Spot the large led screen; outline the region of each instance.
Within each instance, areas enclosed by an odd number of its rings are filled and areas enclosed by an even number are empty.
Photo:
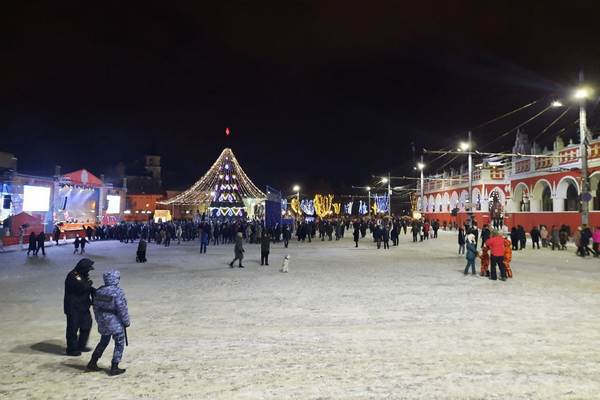
[[[120,212],[120,205],[121,197],[117,195],[107,195],[108,205],[108,207],[106,213],[109,214],[119,214]]]
[[[50,193],[51,189],[48,187],[32,186],[25,185],[24,188],[23,211],[36,212],[45,212],[49,210],[50,200]]]

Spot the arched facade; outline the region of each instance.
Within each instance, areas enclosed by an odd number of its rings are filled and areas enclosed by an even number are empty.
[[[459,196],[457,192],[455,191],[453,191],[450,197],[450,208],[448,209],[452,210],[458,207],[459,201]]]
[[[571,176],[565,176],[557,183],[554,199],[554,207],[553,211],[579,211],[579,194],[580,192],[577,180]]]
[[[441,211],[444,212],[448,212],[449,210],[450,199],[450,195],[446,191],[442,197],[442,202]]]
[[[533,188],[530,199],[530,207],[531,211],[539,212],[542,211],[553,211],[552,192],[552,185],[545,179],[539,179],[535,184]]]
[[[530,206],[531,207],[529,190],[528,186],[524,183],[520,181],[515,187],[512,192],[511,207],[512,205],[511,211],[516,212],[526,212],[531,211]]]

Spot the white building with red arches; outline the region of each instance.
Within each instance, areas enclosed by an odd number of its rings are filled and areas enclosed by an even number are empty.
[[[566,145],[559,136],[554,143],[552,150],[540,150],[529,145],[527,135],[517,131],[517,136],[513,150],[514,154],[533,154],[537,157],[522,156],[506,158],[500,162],[489,159],[482,159],[473,172],[472,189],[473,214],[479,226],[492,222],[493,215],[492,208],[499,210],[507,227],[523,225],[527,231],[533,226],[542,224],[548,226],[565,224],[574,229],[581,224],[580,210],[581,176],[581,165],[579,144],[570,143]],[[453,170],[436,175],[426,177],[424,187],[424,199],[418,198],[417,207],[427,218],[462,224],[467,220],[468,196],[468,172],[464,166],[459,171]],[[600,137],[591,141],[588,148],[588,167],[592,199],[589,203],[590,216],[589,221],[591,226],[600,226]],[[419,184],[418,193],[421,193]]]

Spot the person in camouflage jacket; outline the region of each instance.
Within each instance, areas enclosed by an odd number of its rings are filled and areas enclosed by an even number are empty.
[[[116,375],[124,373],[125,369],[118,368],[118,365],[121,360],[125,345],[126,337],[126,327],[130,327],[130,319],[128,311],[127,301],[123,290],[119,287],[120,275],[119,271],[107,271],[103,275],[105,285],[97,289],[93,303],[93,308],[101,339],[93,353],[90,361],[87,367],[87,371],[98,371],[97,361],[99,360],[110,341],[111,335],[115,343],[111,367],[110,371],[110,375]]]

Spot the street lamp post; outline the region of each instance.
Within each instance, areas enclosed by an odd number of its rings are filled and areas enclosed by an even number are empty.
[[[469,151],[468,158],[468,197],[467,201],[468,205],[468,210],[469,226],[472,227],[473,225],[473,221],[472,198],[472,183],[473,185],[472,178],[472,134],[470,130],[468,133],[468,147]]]
[[[391,216],[391,197],[392,193],[391,186],[391,175],[389,171],[388,174],[388,212],[388,216]]]
[[[300,186],[298,185],[294,185],[293,190],[296,194],[298,203],[298,207],[300,207]]]
[[[370,217],[371,211],[371,187],[369,186],[367,186],[366,189],[368,192],[368,213]]]
[[[469,227],[473,226],[472,196],[472,172],[473,167],[472,158],[472,134],[470,130],[468,133],[468,142],[461,142],[460,145],[459,150],[467,152],[468,156],[468,197],[465,202],[465,207],[467,210],[468,219],[468,223]]]
[[[421,197],[420,204],[420,209],[421,213],[425,213],[424,206],[424,169],[425,165],[423,161],[423,157],[421,154],[421,161],[417,164],[417,168],[420,170],[420,199]]]
[[[385,184],[386,183],[387,183],[388,203],[388,216],[391,216],[391,192],[392,194],[391,185],[391,175],[388,171],[388,176],[382,178],[381,182]]]
[[[581,171],[582,186],[581,193],[581,221],[582,225],[587,225],[589,222],[589,203],[591,199],[590,193],[588,173],[588,142],[585,103],[586,105],[586,100],[589,96],[589,90],[582,86],[576,90],[574,95],[575,99],[579,101],[579,119],[580,141]],[[583,72],[580,72],[579,78],[580,82],[580,85],[583,85]]]

